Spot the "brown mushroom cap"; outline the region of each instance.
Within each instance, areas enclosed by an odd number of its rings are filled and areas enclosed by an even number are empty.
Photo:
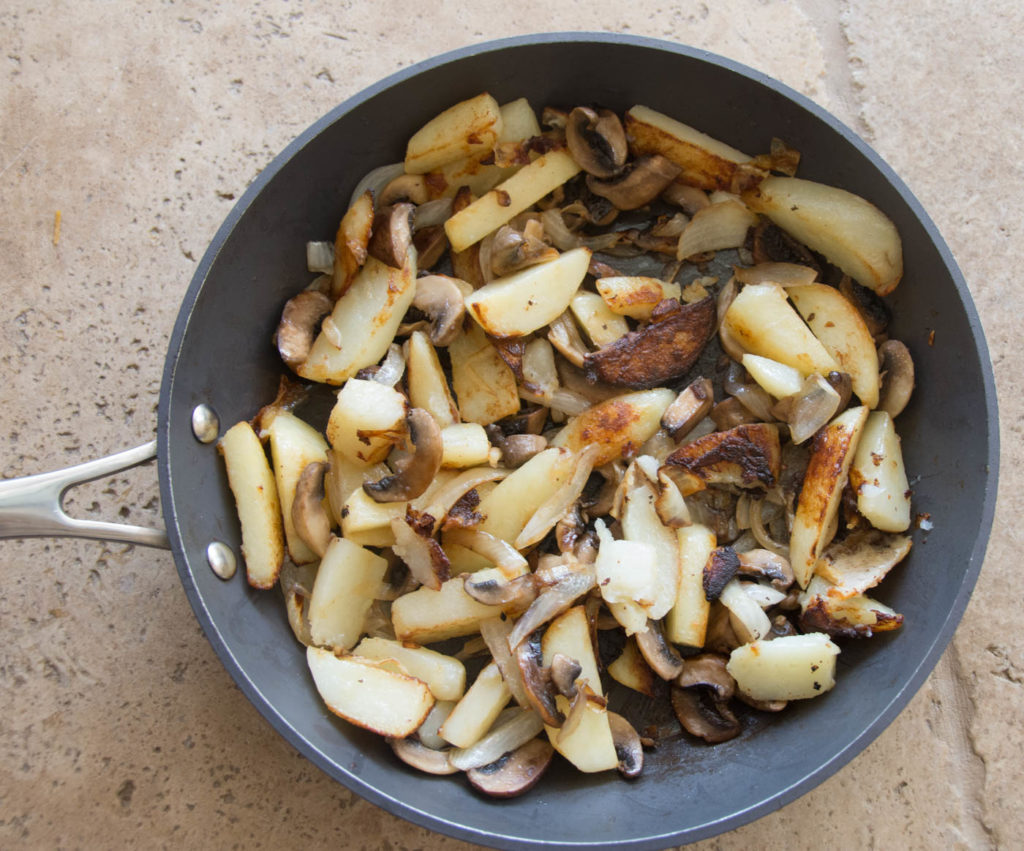
[[[460,330],[465,308],[462,292],[453,279],[443,275],[428,275],[417,279],[415,293],[412,306],[426,314],[430,319],[429,337],[435,346],[446,346],[451,342]]]
[[[521,232],[505,224],[496,233],[491,244],[490,269],[494,276],[501,277],[522,269],[556,259],[559,255],[557,250],[543,241],[530,227]]]
[[[405,763],[423,772],[435,775],[449,775],[459,771],[449,763],[447,750],[436,750],[427,747],[414,738],[406,738],[402,739],[388,738],[387,740],[395,754]]]
[[[521,576],[502,581],[492,576],[480,580],[477,574],[464,574],[464,589],[470,597],[486,605],[502,606],[504,608],[510,607],[524,612],[536,597],[538,592],[537,583],[533,575],[528,573]]]
[[[407,202],[401,202],[387,208],[381,208],[374,217],[372,233],[367,249],[370,256],[391,267],[401,268],[405,265],[412,240],[412,214],[415,206]]]
[[[331,540],[331,521],[324,507],[324,479],[328,464],[321,462],[312,462],[305,467],[299,477],[291,509],[291,516],[296,532],[317,556],[322,558]]]
[[[582,667],[580,662],[561,653],[556,653],[552,656],[550,668],[552,682],[559,693],[568,698],[574,698],[577,692],[576,682],[582,672]]]
[[[412,408],[406,418],[409,437],[415,450],[397,472],[376,482],[370,482],[363,485],[364,491],[378,503],[406,501],[421,495],[433,480],[440,468],[443,452],[443,444],[440,429],[431,414],[424,409]]]
[[[735,682],[726,669],[726,659],[716,654],[705,653],[687,659],[683,669],[671,690],[671,702],[674,711],[683,728],[713,745],[734,738],[743,728],[727,704],[735,692]]]
[[[618,174],[624,167],[628,153],[628,144],[622,123],[615,113],[606,109],[595,110],[587,107],[576,107],[570,112],[565,126],[567,142],[570,154],[586,172],[599,178],[611,178]]]
[[[520,672],[528,700],[545,724],[556,727],[561,727],[566,718],[557,707],[555,699],[557,692],[552,680],[550,670],[543,666],[539,641],[531,639],[520,642],[513,652]]]
[[[548,740],[540,738],[535,738],[492,763],[481,767],[472,769],[467,772],[467,778],[475,789],[493,797],[506,798],[517,796],[527,791],[536,784],[550,763],[554,749]]]
[[[608,711],[607,715],[612,734],[613,742],[619,761],[618,766],[619,773],[624,777],[631,779],[638,777],[643,769],[643,751],[640,736],[632,725],[622,716],[614,712]]]
[[[286,302],[278,328],[275,335],[275,341],[281,357],[288,366],[294,367],[304,363],[313,344],[318,323],[331,311],[332,303],[329,297],[317,290],[304,290]]]
[[[609,180],[596,179],[592,174],[587,177],[587,187],[595,194],[608,199],[620,210],[632,210],[647,205],[658,197],[662,192],[682,171],[677,164],[658,154],[642,155],[632,162],[621,175]]]
[[[787,591],[795,580],[795,576],[788,560],[782,556],[765,549],[755,549],[738,554],[738,572],[744,575],[770,579],[772,587],[780,591]]]
[[[376,201],[377,206],[381,209],[392,206],[401,202],[410,202],[416,205],[425,204],[429,199],[429,194],[425,176],[421,175],[401,174],[389,182],[381,191]]]
[[[711,381],[704,377],[698,377],[686,387],[668,407],[662,416],[661,425],[678,444],[696,425],[708,415],[714,403],[714,391]]]
[[[906,407],[912,394],[915,382],[914,365],[909,350],[902,342],[893,339],[887,341],[880,346],[878,351],[880,366],[883,376],[877,409],[884,411],[894,418]]]
[[[658,676],[665,680],[671,680],[678,676],[683,666],[683,661],[675,647],[669,643],[664,634],[660,622],[649,620],[647,630],[636,634],[637,647],[647,663]]]

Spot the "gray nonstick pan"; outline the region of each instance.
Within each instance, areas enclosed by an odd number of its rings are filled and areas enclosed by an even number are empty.
[[[73,480],[95,477],[152,455],[148,446],[75,471],[0,484],[0,535],[76,534],[171,546],[187,596],[209,640],[239,687],[279,733],[329,775],[390,812],[441,833],[495,847],[661,848],[702,839],[745,824],[790,802],[832,775],[874,739],[901,711],[931,671],[956,628],[980,570],[993,517],[998,465],[998,423],[992,370],[980,324],[965,284],[934,224],[894,172],[850,130],[797,92],[734,62],[678,45],[627,36],[571,33],[521,37],[466,48],[408,68],[347,101],[308,129],[273,161],[241,198],[207,250],[185,297],[168,349],[159,406],[157,453],[166,538],[161,533],[69,524],[59,512],[59,493]],[[278,593],[250,590],[241,571],[225,582],[216,572],[239,547],[238,519],[214,443],[199,440],[249,417],[274,396],[283,367],[270,341],[285,301],[307,284],[306,240],[332,238],[355,183],[373,167],[402,159],[406,138],[442,109],[486,89],[501,102],[524,96],[535,106],[598,103],[620,112],[639,102],[686,122],[742,150],[766,151],[774,135],[802,153],[800,176],[840,186],[871,200],[894,220],[903,238],[905,278],[889,300],[894,316],[891,334],[907,344],[916,362],[918,390],[898,420],[917,513],[931,517],[930,531],[917,530],[910,559],[886,582],[884,600],[906,616],[904,629],[866,642],[845,642],[834,691],[766,720],[751,713],[739,738],[713,748],[675,734],[647,754],[644,774],[631,783],[614,774],[581,775],[565,763],[555,764],[537,787],[520,798],[500,802],[480,796],[461,778],[420,775],[397,760],[383,740],[332,717],[314,689]]]

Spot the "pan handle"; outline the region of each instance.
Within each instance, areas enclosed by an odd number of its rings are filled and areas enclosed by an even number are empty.
[[[71,487],[125,470],[155,458],[158,444],[155,440],[141,446],[61,470],[0,482],[0,538],[41,537],[79,537],[127,543],[169,549],[169,541],[165,530],[106,522],[81,520],[70,517],[63,510],[63,497]]]

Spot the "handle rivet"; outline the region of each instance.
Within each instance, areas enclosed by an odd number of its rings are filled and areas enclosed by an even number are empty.
[[[192,416],[192,428],[194,435],[201,443],[208,444],[216,440],[219,434],[219,418],[212,408],[205,404],[200,404],[193,409]]]
[[[215,540],[207,546],[206,553],[207,561],[215,574],[222,580],[229,580],[235,574],[237,565],[235,554],[226,544]]]

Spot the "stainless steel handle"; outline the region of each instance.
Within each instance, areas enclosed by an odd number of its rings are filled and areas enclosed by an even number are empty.
[[[61,470],[0,482],[0,538],[36,537],[47,536],[79,537],[128,543],[168,549],[170,544],[165,530],[98,521],[88,521],[72,518],[63,511],[63,496],[71,487],[125,470],[155,458],[158,444],[155,440],[141,446]]]

